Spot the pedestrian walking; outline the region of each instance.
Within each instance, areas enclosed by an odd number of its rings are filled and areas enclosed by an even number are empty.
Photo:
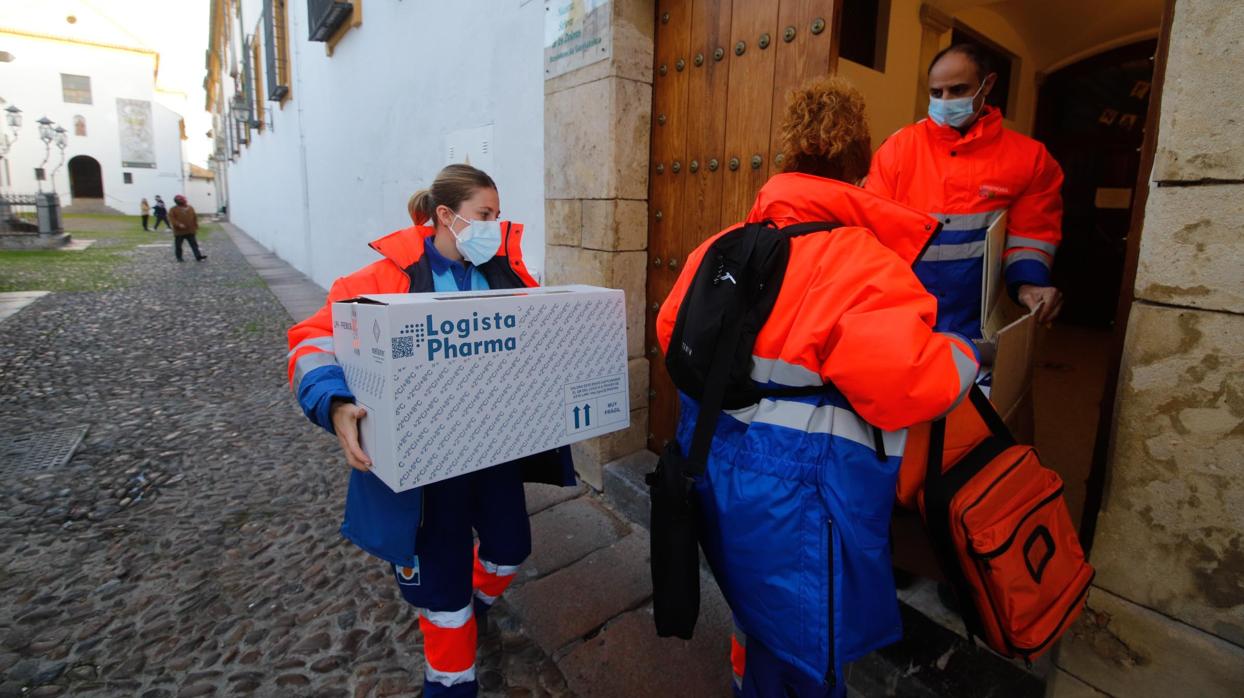
[[[174,196],[175,206],[169,213],[168,217],[171,221],[171,227],[175,237],[174,249],[176,260],[180,262],[184,261],[182,253],[183,242],[188,242],[197,262],[206,260],[207,256],[201,253],[198,245],[196,236],[198,228],[197,214],[193,208],[189,206],[185,197],[181,195]]]
[[[775,276],[780,282],[771,309],[748,352],[727,350],[722,357],[742,357],[720,376],[750,375],[748,402],[724,410],[722,393],[705,390],[703,400],[715,403],[705,430],[697,429],[701,402],[682,391],[675,454],[662,455],[661,468],[687,458],[706,467],[694,478],[698,539],[737,623],[730,655],[738,696],[846,696],[842,666],[900,638],[902,633],[886,538],[906,428],[946,413],[967,393],[978,370],[974,347],[965,337],[934,331],[937,304],[911,268],[939,227],[934,218],[853,186],[869,172],[870,140],[862,95],[842,78],[823,78],[793,92],[782,126],[782,171],[761,187],[745,223],[774,226],[757,234],[773,237],[790,233],[789,256]],[[696,334],[718,309],[702,303],[707,287],[735,279],[714,244],[740,228],[733,225],[692,252],[654,323],[658,342],[672,362],[703,360]]]
[[[140,203],[141,213],[141,219],[143,230],[148,232],[148,221],[151,208],[146,198],[142,198]]]
[[[158,230],[159,224],[163,221],[168,228],[172,228],[168,218],[168,210],[164,201],[161,196],[156,195],[153,210],[155,221],[152,230]]]
[[[568,446],[396,494],[369,470],[369,460],[359,445],[359,421],[367,412],[356,403],[332,351],[332,303],[364,294],[479,290],[537,286],[521,259],[521,224],[499,221],[499,194],[492,178],[470,165],[456,164],[443,168],[429,187],[411,197],[409,208],[414,225],[377,239],[369,245],[384,258],[334,282],[323,308],[290,329],[288,370],[291,386],[308,418],[337,437],[351,470],[342,535],[390,566],[401,595],[419,611],[426,663],[425,698],[475,696],[478,690],[475,671],[477,629],[493,603],[511,583],[531,549],[531,532],[526,511],[524,481],[573,486],[575,477]]]

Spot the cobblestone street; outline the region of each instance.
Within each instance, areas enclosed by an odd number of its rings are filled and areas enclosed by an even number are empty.
[[[209,262],[176,264],[168,247],[138,246],[125,253],[116,271],[121,287],[95,292],[63,292],[46,295],[0,325],[0,434],[13,435],[86,425],[90,429],[75,456],[64,467],[23,472],[0,463],[0,687],[0,696],[418,695],[422,677],[421,639],[413,610],[401,600],[385,566],[344,542],[337,533],[347,477],[335,440],[305,421],[289,393],[284,373],[285,330],[292,320],[228,238],[219,232],[202,243]],[[504,607],[494,612],[491,630],[481,638],[480,682],[488,695],[561,695],[569,692],[558,666],[520,629]],[[535,509],[578,494],[571,490],[530,498]]]

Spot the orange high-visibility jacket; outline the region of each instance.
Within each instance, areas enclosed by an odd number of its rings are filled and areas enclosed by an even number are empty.
[[[813,221],[839,222],[842,228],[792,238],[789,261],[775,305],[754,344],[751,378],[764,387],[826,386],[824,392],[808,397],[765,399],[751,407],[721,412],[703,476],[695,484],[702,503],[702,545],[741,629],[787,662],[816,678],[837,675],[840,666],[901,637],[887,538],[906,427],[944,415],[964,397],[979,369],[972,344],[963,337],[935,332],[936,304],[911,269],[938,224],[929,216],[843,183],[808,175],[787,173],[774,176],[760,191],[747,222],[770,220],[780,226]],[[714,237],[700,245],[691,255],[656,320],[658,341],[666,352],[685,293]],[[698,412],[698,403],[682,394],[677,438],[686,453]],[[872,427],[885,430],[877,439]]]
[[[917,275],[938,301],[938,329],[948,329],[974,338],[980,336],[980,309],[984,243],[987,228],[1006,210],[1007,234],[1003,258],[1006,282],[1013,298],[1020,285],[1051,286],[1050,271],[1061,237],[1062,202],[1060,192],[1063,180],[1061,168],[1041,143],[1003,127],[1001,112],[989,106],[964,136],[950,126],[940,126],[927,118],[901,129],[886,140],[874,156],[865,189],[938,217],[944,227],[916,268]]]

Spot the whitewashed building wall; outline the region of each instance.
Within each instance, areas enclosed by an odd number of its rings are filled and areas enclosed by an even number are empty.
[[[45,150],[36,121],[44,115],[69,131],[64,166],[57,171],[55,185],[63,204],[71,204],[68,161],[76,155],[87,155],[100,162],[105,204],[128,214],[138,214],[140,198],[161,194],[167,199],[182,190],[183,161],[179,114],[159,103],[160,97],[155,88],[153,55],[10,34],[0,30],[0,49],[13,55],[13,61],[0,64],[0,96],[23,111],[23,124],[8,156],[8,192],[31,193],[38,188],[33,171],[44,160]],[[117,98],[151,101],[154,127],[155,168],[123,167],[117,105]],[[90,77],[92,104],[64,102],[61,73]],[[53,143],[46,168],[49,174],[60,162],[60,152]],[[84,117],[87,136],[74,135],[74,116]],[[132,183],[124,183],[124,172],[131,175]],[[53,188],[50,180],[43,183],[45,190]]]
[[[451,3],[364,1],[362,24],[346,33],[329,57],[323,43],[308,41],[306,0],[288,2],[291,96],[282,107],[272,102],[265,103],[265,130],[255,132],[227,168],[230,218],[233,222],[326,288],[334,279],[378,258],[366,242],[410,224],[405,204],[413,192],[428,185],[439,169],[449,162],[448,142],[457,131],[492,127],[488,159],[471,161],[486,168],[499,185],[503,218],[525,223],[524,255],[534,272],[544,270],[543,72],[542,59],[544,4],[530,0],[469,0]],[[262,41],[263,0],[242,0],[241,18],[231,17],[235,56],[241,54],[240,33]]]

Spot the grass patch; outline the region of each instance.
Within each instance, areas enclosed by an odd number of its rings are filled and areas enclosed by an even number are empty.
[[[138,217],[97,214],[76,214],[66,218],[82,218],[109,224],[92,226],[76,225],[67,226],[75,239],[95,239],[95,244],[83,251],[41,250],[0,251],[0,292],[15,291],[103,291],[127,286],[129,281],[118,271],[131,257],[130,253],[137,245],[159,242],[172,246],[172,234],[143,231]],[[209,240],[218,226],[206,222],[200,227],[199,240]]]

